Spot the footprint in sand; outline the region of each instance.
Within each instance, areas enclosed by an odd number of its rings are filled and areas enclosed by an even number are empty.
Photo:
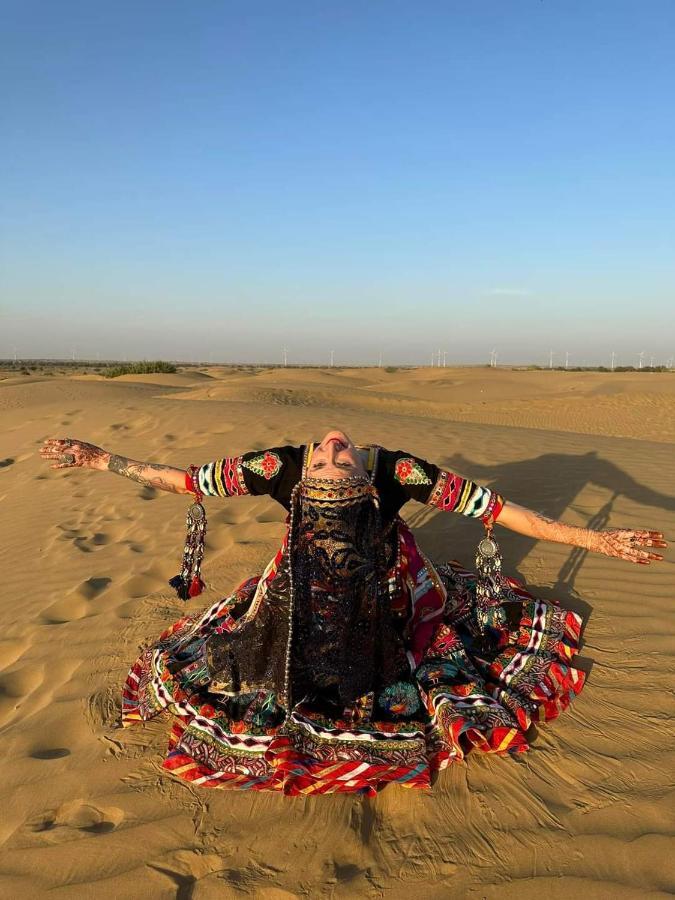
[[[124,820],[124,813],[120,808],[100,806],[78,799],[66,803],[54,810],[48,810],[32,820],[27,821],[26,825],[33,833],[38,834],[48,843],[65,843],[94,835],[107,834],[117,829]]]
[[[88,612],[88,607],[86,601],[80,597],[76,596],[70,596],[61,599],[52,604],[43,611],[39,620],[41,624],[50,626],[63,625],[86,617]]]
[[[86,553],[91,553],[94,549],[108,545],[112,539],[106,532],[96,532],[90,537],[81,533],[80,529],[57,524],[55,527],[62,532],[56,539],[66,541],[72,541],[79,551]]]
[[[22,704],[29,697],[43,684],[43,673],[41,665],[26,665],[21,668],[12,672],[2,673],[0,677],[0,725],[4,724]]]
[[[88,698],[86,712],[89,720],[95,731],[99,731],[101,727],[110,728],[119,726],[121,715],[121,694],[116,684],[98,690]]]
[[[142,574],[138,574],[130,577],[122,586],[122,591],[128,598],[132,599],[144,597],[160,589],[164,589],[165,583],[160,579],[152,575]]]
[[[1,459],[0,460],[0,468],[4,468],[10,466],[15,462],[14,458],[8,457],[7,458]]]
[[[97,596],[111,584],[113,578],[106,576],[91,577],[80,584],[76,590],[77,594],[85,599],[90,600]]]
[[[44,761],[63,758],[69,756],[71,752],[68,748],[44,748],[35,748],[28,754],[30,758]]]
[[[87,542],[87,538],[83,536],[78,536],[73,539],[73,542],[77,548],[79,550],[84,553],[89,553],[93,550],[88,546]]]
[[[143,544],[138,543],[129,539],[124,540],[118,543],[127,545],[127,549],[131,552],[136,553],[143,553],[145,549]]]
[[[107,576],[91,577],[84,581],[68,596],[56,601],[44,610],[41,617],[41,623],[47,625],[60,625],[98,614],[89,606],[91,601],[105,591],[112,582],[112,578]]]
[[[20,658],[29,645],[28,639],[9,639],[0,641],[0,669],[4,669],[10,666]]]

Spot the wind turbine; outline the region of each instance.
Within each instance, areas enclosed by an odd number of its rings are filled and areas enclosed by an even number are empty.
[[[331,350],[330,353],[330,367],[333,367],[334,365],[334,350]]]
[[[282,348],[283,360],[283,366],[287,368],[287,349],[285,346]]]
[[[610,368],[613,373],[615,366],[615,360],[616,356],[615,351],[611,351],[611,364]]]
[[[570,357],[569,351],[566,351],[565,358],[565,369],[569,368],[568,367],[569,361],[569,355]]]
[[[643,351],[639,353],[639,362],[638,369],[641,370],[645,353],[644,351]]]
[[[554,351],[552,350],[550,351],[549,362],[549,368],[552,369],[553,367],[553,363]]]
[[[654,368],[654,355],[651,355],[650,358],[650,368]]]
[[[446,367],[446,365],[447,351],[443,351],[443,367]]]

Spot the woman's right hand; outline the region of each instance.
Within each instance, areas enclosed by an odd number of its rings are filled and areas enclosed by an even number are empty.
[[[54,469],[78,467],[105,470],[110,456],[108,452],[97,446],[87,442],[69,438],[63,439],[46,439],[39,451],[43,459],[54,459],[58,461],[49,467]]]

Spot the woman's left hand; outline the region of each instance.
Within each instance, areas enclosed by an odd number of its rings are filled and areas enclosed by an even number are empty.
[[[642,548],[649,547],[664,548],[668,546],[661,532],[642,530],[618,529],[612,529],[596,532],[591,530],[589,550],[624,559],[639,564],[648,565],[652,561],[658,561],[663,559],[662,555],[648,551]]]

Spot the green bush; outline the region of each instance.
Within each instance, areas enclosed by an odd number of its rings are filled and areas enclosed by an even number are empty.
[[[110,367],[103,373],[105,377],[112,378],[129,374],[176,373],[176,365],[162,361],[143,362],[131,363]]]

